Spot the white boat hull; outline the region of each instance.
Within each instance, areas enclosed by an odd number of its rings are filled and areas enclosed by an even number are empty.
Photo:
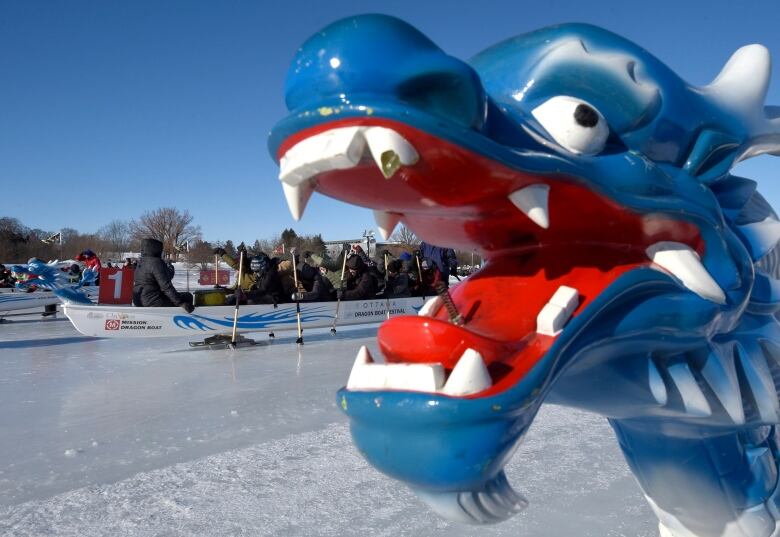
[[[62,300],[52,292],[44,290],[38,290],[33,292],[29,292],[12,288],[4,288],[0,290],[0,314],[13,311],[22,310],[34,309],[56,304],[61,304]],[[98,292],[98,287],[83,288],[88,296],[94,300],[96,300]]]
[[[94,306],[77,304],[65,304],[63,311],[80,333],[88,336],[122,338],[138,338],[184,336],[189,337],[229,332],[233,325],[234,306],[198,306],[192,314],[188,314],[179,307]],[[242,305],[239,310],[238,327],[239,332],[267,332],[297,329],[296,304],[280,304],[275,309],[273,305]],[[339,310],[337,326],[376,323],[387,319],[386,301],[382,299],[342,301]],[[300,303],[302,327],[306,329],[332,326],[336,311],[337,302]],[[421,297],[390,299],[390,315],[416,315],[424,303]]]

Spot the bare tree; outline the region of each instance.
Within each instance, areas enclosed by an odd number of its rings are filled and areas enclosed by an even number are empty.
[[[190,250],[187,255],[188,263],[199,264],[201,269],[207,269],[209,263],[214,263],[214,257],[213,250],[215,246],[208,242],[200,240],[198,240],[190,245]]]
[[[137,220],[130,223],[131,236],[138,241],[147,238],[153,238],[159,240],[163,243],[164,252],[177,259],[178,253],[176,246],[186,241],[193,242],[201,238],[200,227],[192,225],[193,218],[188,211],[180,211],[176,208],[166,207],[146,212]]]
[[[408,249],[411,250],[417,247],[421,241],[409,228],[402,224],[398,230],[392,235],[391,240],[398,243]]]
[[[120,220],[114,220],[99,230],[98,235],[102,240],[106,248],[113,253],[120,254],[128,249],[130,241],[130,227],[127,222]]]

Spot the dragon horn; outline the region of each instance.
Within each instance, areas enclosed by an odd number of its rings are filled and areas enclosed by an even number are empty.
[[[756,43],[739,48],[726,63],[716,78],[708,85],[700,90],[745,118],[750,130],[750,137],[742,147],[735,162],[763,154],[771,154],[780,157],[780,107],[764,105],[771,74],[771,57],[767,48]]]

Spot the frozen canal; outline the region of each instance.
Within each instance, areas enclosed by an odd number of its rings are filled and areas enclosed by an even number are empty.
[[[623,460],[608,425],[601,418],[559,407],[545,407],[507,470],[509,481],[532,502],[526,511],[501,525],[480,528],[450,524],[437,518],[403,486],[375,471],[354,451],[346,420],[335,404],[335,391],[345,383],[358,346],[364,343],[375,352],[375,328],[342,329],[335,338],[324,332],[305,334],[305,346],[297,351],[294,334],[281,334],[270,344],[265,335],[254,335],[264,345],[236,351],[190,350],[185,339],[116,340],[87,338],[78,334],[64,317],[49,320],[18,316],[0,324],[0,535],[127,536],[195,535],[364,536],[657,536],[656,523]]]

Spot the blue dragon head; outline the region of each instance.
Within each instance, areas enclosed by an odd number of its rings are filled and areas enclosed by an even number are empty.
[[[97,269],[85,269],[82,273],[80,283],[71,286],[66,274],[61,271],[57,260],[48,263],[36,258],[31,258],[26,265],[12,265],[11,272],[20,275],[24,275],[29,279],[19,280],[16,284],[16,288],[28,288],[34,286],[49,290],[62,299],[68,302],[87,304],[92,304],[91,300],[80,289],[83,285],[92,285],[97,277]]]
[[[354,442],[367,459],[384,473],[408,483],[438,514],[468,523],[499,522],[526,504],[508,483],[503,470],[545,400],[597,412],[609,418],[626,456],[668,536],[768,535],[780,513],[775,506],[778,450],[773,425],[777,422],[780,337],[774,315],[780,305],[777,255],[780,223],[752,181],[728,173],[738,161],[764,153],[780,154],[780,109],[764,105],[770,74],[769,51],[758,44],[739,49],[709,86],[690,86],[644,49],[608,31],[580,23],[549,27],[499,43],[465,63],[445,53],[415,28],[390,16],[370,15],[338,20],[301,45],[288,72],[285,95],[290,114],[272,130],[268,148],[280,165],[280,180],[293,216],[299,219],[313,191],[374,210],[379,230],[387,236],[400,220],[426,242],[480,252],[488,262],[482,270],[451,290],[446,308],[439,297],[428,302],[417,317],[396,317],[382,324],[377,335],[383,362],[361,349],[338,403],[350,419]]]

